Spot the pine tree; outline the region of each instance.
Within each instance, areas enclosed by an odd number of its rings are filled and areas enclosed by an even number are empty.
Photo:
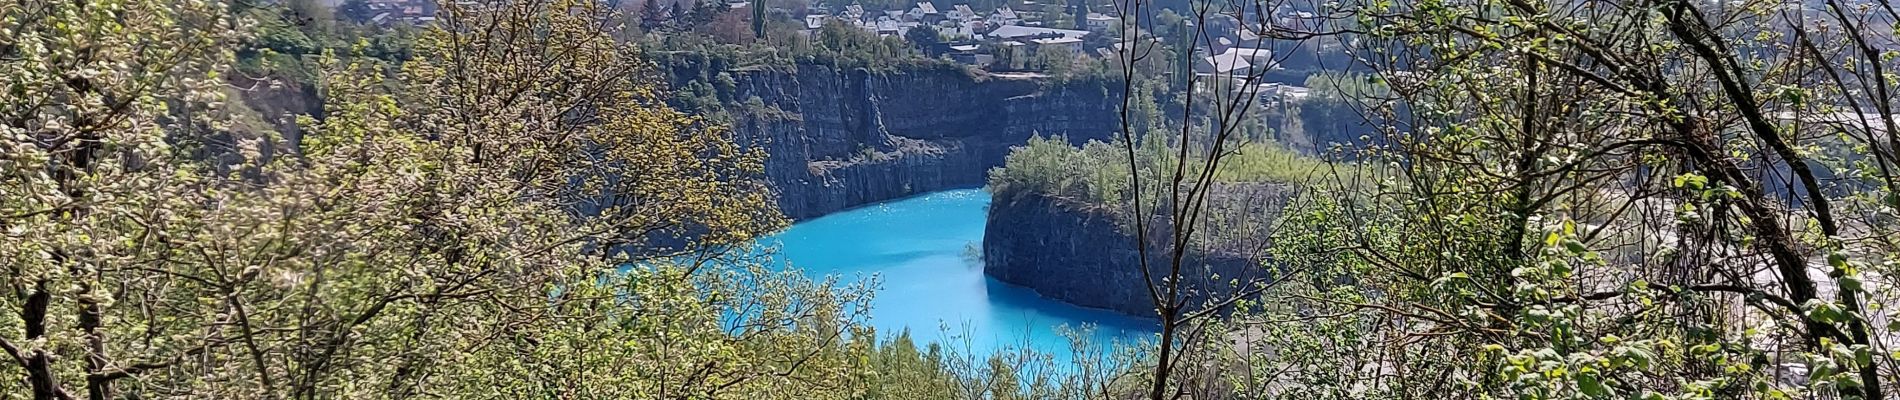
[[[663,25],[666,19],[658,0],[646,0],[641,10],[642,14],[641,25],[642,29],[650,32],[656,30]]]
[[[1087,29],[1087,17],[1090,12],[1086,0],[1072,0],[1070,7],[1070,11],[1073,15],[1074,29]]]
[[[752,10],[752,27],[756,38],[761,40],[766,38],[766,31],[767,17],[765,9],[765,2],[762,0],[754,0],[751,6]]]

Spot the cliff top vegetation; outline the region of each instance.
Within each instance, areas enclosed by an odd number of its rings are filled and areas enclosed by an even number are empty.
[[[1057,198],[1080,205],[1111,206],[1127,205],[1132,198],[1133,183],[1129,176],[1128,155],[1120,144],[1092,140],[1079,145],[1072,145],[1065,137],[1037,137],[1013,150],[1002,167],[991,169],[989,181],[991,190],[1004,196],[1039,195]],[[1239,145],[1214,171],[1216,181],[1235,184],[1260,183],[1294,186],[1312,182],[1335,167],[1319,159],[1289,150],[1270,142],[1252,142]],[[1147,140],[1136,146],[1137,168],[1152,172],[1171,165],[1180,152],[1156,140]],[[1165,190],[1159,187],[1150,187],[1143,190]]]

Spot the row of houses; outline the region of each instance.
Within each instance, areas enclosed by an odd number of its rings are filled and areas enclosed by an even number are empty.
[[[1140,50],[1142,45],[1159,45],[1152,37],[1144,39],[1134,46],[1112,37],[1105,41],[1108,45],[1097,48],[1086,48],[1085,40],[1093,35],[1106,35],[1106,32],[1091,30],[1073,30],[1012,25],[1000,27],[983,36],[986,41],[1006,49],[1020,49],[1017,54],[1027,53],[1037,55],[1060,54],[1111,59],[1127,49]],[[1225,45],[1217,45],[1210,49],[1197,49],[1192,53],[1191,72],[1198,75],[1212,75],[1236,77],[1260,74],[1278,68],[1270,42],[1256,37],[1242,44],[1228,39]],[[970,52],[981,52],[980,45],[961,49]],[[1005,50],[991,51],[999,54]]]
[[[849,5],[835,12],[819,9],[803,17],[805,28],[808,32],[815,31],[830,23],[840,22],[883,36],[907,37],[911,30],[928,27],[939,33],[946,42],[932,52],[966,64],[1012,70],[1035,69],[1034,60],[1060,56],[1102,55],[1103,49],[1086,49],[1083,41],[1091,36],[1112,36],[1113,28],[1121,19],[1115,16],[1088,12],[1082,0],[1073,0],[1068,6],[1070,14],[1078,17],[1073,21],[1078,30],[1049,27],[1055,22],[1046,20],[1044,13],[1036,11],[1019,11],[1007,5],[993,10],[975,10],[967,4],[956,4],[945,10],[930,2],[920,2],[905,10],[868,10],[860,5]],[[1034,0],[1027,0],[1020,3],[1026,9],[1040,9]]]
[[[1000,8],[986,15],[976,12],[966,5],[956,5],[950,12],[941,12],[929,2],[921,2],[911,9],[867,12],[860,6],[852,5],[835,14],[807,15],[807,29],[816,29],[831,21],[856,21],[860,28],[883,35],[902,36],[919,26],[932,26],[953,39],[943,47],[943,55],[960,63],[1000,70],[1036,70],[1040,61],[1072,57],[1113,58],[1121,49],[1114,37],[1093,42],[1110,44],[1096,48],[1088,48],[1088,39],[1096,35],[1109,36],[1114,34],[1113,26],[1121,21],[1120,17],[1088,12],[1079,20],[1086,29],[1066,29],[1029,25],[1021,14],[1007,7]],[[1277,67],[1267,39],[1258,32],[1241,28],[1237,21],[1226,24],[1213,24],[1220,32],[1209,55],[1201,48],[1193,55],[1192,72],[1201,75],[1245,76],[1264,72]]]
[[[435,21],[439,5],[433,0],[366,0],[357,5],[340,10],[346,15],[357,20],[378,24],[392,24],[397,23],[420,24]]]
[[[1015,25],[1005,25],[984,34],[983,41],[993,45],[993,49],[983,49],[980,45],[971,51],[981,52],[986,50],[995,59],[986,65],[992,69],[1011,70],[1036,69],[1041,61],[1050,60],[1072,59],[1089,53],[1084,47],[1084,39],[1094,35],[1105,34],[1089,31]]]
[[[814,30],[834,21],[846,23],[867,31],[889,36],[902,36],[912,29],[928,26],[945,35],[953,37],[975,37],[1001,26],[1016,25],[1028,22],[1015,10],[1005,7],[988,12],[976,11],[966,4],[958,4],[947,10],[941,10],[929,2],[920,2],[907,10],[887,10],[871,11],[858,4],[849,5],[836,12],[827,12],[821,9],[804,16],[805,29]]]
[[[1229,47],[1222,53],[1209,56],[1198,57],[1193,64],[1193,70],[1196,74],[1241,76],[1262,73],[1275,67],[1272,49],[1253,47]]]
[[[1035,61],[1063,57],[1091,56],[1106,59],[1119,51],[1115,45],[1086,49],[1085,40],[1093,36],[1112,36],[1121,20],[1118,16],[1088,12],[1085,3],[1071,0],[1068,10],[1077,17],[1075,24],[1079,29],[1051,28],[1040,12],[1020,12],[1008,6],[986,11],[975,10],[967,4],[957,4],[943,10],[925,0],[903,10],[869,10],[855,3],[835,12],[820,11],[804,16],[806,30],[818,30],[828,23],[841,22],[881,35],[905,37],[912,29],[929,26],[950,40],[939,53],[966,64],[1012,70],[1035,69]],[[1213,38],[1211,49],[1198,49],[1193,65],[1193,73],[1207,75],[1221,74],[1234,75],[1254,73],[1273,68],[1273,52],[1264,48],[1267,40],[1258,30],[1248,29],[1235,17],[1215,16],[1203,27]],[[425,23],[436,19],[437,3],[432,0],[365,0],[357,12],[365,20],[375,23]],[[1279,19],[1292,20],[1311,15],[1274,9]],[[1025,7],[1036,8],[1035,0],[1021,2]],[[1112,37],[1095,43],[1115,42]],[[735,8],[743,8],[750,4],[737,3]]]

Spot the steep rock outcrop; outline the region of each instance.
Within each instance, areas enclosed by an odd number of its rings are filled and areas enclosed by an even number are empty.
[[[805,219],[864,204],[943,189],[983,186],[988,168],[1000,166],[1010,147],[1023,143],[1033,135],[1063,135],[1075,141],[1105,139],[1119,128],[1115,111],[1117,93],[1101,82],[1057,84],[1044,79],[994,76],[946,66],[877,72],[861,70],[841,71],[818,65],[732,70],[740,103],[727,105],[741,139],[767,150],[766,174],[777,192],[782,212],[793,219]]]
[[[289,78],[270,76],[260,79],[247,78],[240,74],[231,74],[227,81],[236,91],[243,105],[254,111],[262,121],[282,135],[287,145],[294,145],[300,142],[301,129],[296,122],[297,116],[310,116],[321,119],[324,100],[313,90]]]
[[[1001,281],[1029,288],[1042,296],[1085,307],[1102,308],[1140,317],[1154,317],[1154,305],[1140,263],[1135,237],[1124,229],[1116,215],[1103,208],[1035,193],[993,193],[983,245],[985,273]],[[1251,236],[1232,228],[1245,226],[1262,227],[1267,223],[1247,223],[1226,226],[1223,239],[1204,242],[1218,242],[1220,246],[1194,245],[1184,258],[1188,305],[1194,309],[1211,298],[1224,298],[1267,277],[1266,237],[1263,231]],[[1241,184],[1218,187],[1214,193],[1215,206],[1257,217],[1257,222],[1269,222],[1280,212],[1293,191],[1287,186],[1275,184]],[[1167,275],[1170,263],[1167,243],[1168,230],[1166,222],[1153,222],[1149,237],[1149,268],[1157,281]]]

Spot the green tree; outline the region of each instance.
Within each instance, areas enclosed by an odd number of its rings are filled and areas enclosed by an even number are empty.
[[[1376,133],[1372,128],[1378,124],[1377,115],[1363,111],[1369,105],[1375,105],[1383,99],[1391,97],[1390,91],[1381,84],[1371,82],[1371,78],[1360,74],[1327,72],[1310,75],[1303,83],[1309,91],[1308,97],[1298,100],[1298,115],[1307,141],[1321,150],[1335,144],[1352,146],[1359,143],[1362,136],[1369,137]]]
[[[1403,398],[1883,398],[1900,372],[1877,325],[1887,313],[1869,305],[1893,295],[1864,281],[1893,268],[1886,216],[1894,213],[1891,140],[1873,132],[1893,126],[1889,78],[1846,79],[1895,67],[1869,44],[1887,41],[1866,33],[1864,14],[1835,1],[1792,6],[1762,3],[1713,4],[1676,1],[1563,4],[1480,1],[1354,4],[1372,66],[1391,87],[1395,101],[1370,103],[1365,115],[1388,119],[1414,109],[1404,122],[1376,126],[1388,143],[1368,151],[1400,167],[1396,179],[1376,181],[1371,197],[1341,195],[1316,212],[1303,242],[1348,253],[1298,252],[1338,271],[1341,279],[1311,281],[1265,302],[1282,306],[1283,337],[1352,343],[1266,363],[1268,369],[1338,362],[1334,350],[1407,370],[1388,379],[1338,368],[1311,376],[1332,396]],[[1313,324],[1298,315],[1338,315],[1326,324]]]
[[[761,0],[751,4],[752,15],[751,22],[755,38],[760,39],[765,39],[768,31],[768,15],[765,2]]]
[[[0,345],[9,355],[0,392],[29,394],[34,398],[204,397],[208,398],[494,396],[538,390],[584,396],[593,386],[514,380],[513,388],[456,385],[468,366],[542,350],[515,346],[581,334],[568,318],[618,318],[592,306],[595,285],[635,293],[602,279],[628,263],[649,262],[659,271],[631,276],[674,291],[704,288],[685,276],[707,260],[784,223],[758,185],[759,155],[742,151],[725,130],[661,106],[645,63],[598,31],[596,2],[517,3],[495,10],[448,9],[444,23],[422,34],[415,59],[390,81],[366,60],[331,67],[322,81],[328,101],[325,120],[310,122],[296,153],[282,138],[230,136],[223,80],[244,25],[220,2],[106,1],[3,8],[4,42],[32,49],[4,59],[8,121],[0,165],[0,258],[7,260],[9,293],[0,302],[14,317],[0,321]],[[760,329],[813,340],[744,342],[786,355],[806,353],[851,323]],[[697,381],[741,389],[744,383],[708,377]],[[796,302],[820,291],[803,290],[775,298]],[[577,377],[595,373],[575,367],[557,373]],[[724,316],[713,302],[708,310],[673,310]],[[711,299],[753,292],[726,289]],[[694,325],[679,332],[723,332]],[[505,375],[520,372],[487,367],[480,371]],[[536,32],[531,35],[485,35],[494,32]]]
[[[938,30],[933,27],[927,26],[917,26],[906,31],[904,36],[906,41],[910,42],[914,46],[926,54],[930,54],[935,53],[935,48],[942,40]]]

